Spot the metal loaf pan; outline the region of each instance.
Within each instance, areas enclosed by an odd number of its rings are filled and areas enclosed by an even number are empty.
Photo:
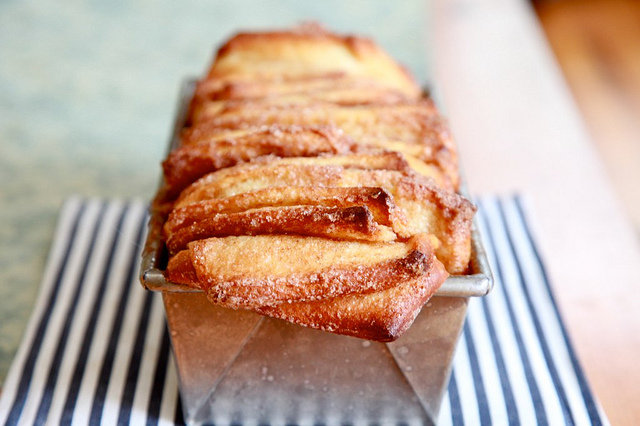
[[[162,237],[163,214],[152,209],[141,265],[141,282],[149,290],[162,292],[179,379],[184,419],[189,424],[394,424],[420,425],[436,423],[442,399],[448,383],[455,346],[463,326],[469,296],[484,296],[492,287],[492,277],[476,223],[472,230],[472,255],[469,274],[451,277],[424,307],[409,330],[396,341],[385,343],[368,341],[307,328],[247,311],[226,309],[210,303],[202,292],[166,281],[163,274],[167,253]],[[181,88],[176,119],[169,150],[177,146],[179,134],[185,123],[188,106],[194,90],[194,80],[187,80]]]
[[[141,261],[141,282],[146,289],[153,291],[180,293],[191,293],[200,291],[186,286],[168,282],[163,275],[167,255],[166,248],[162,239],[162,228],[164,219],[161,212],[152,210],[148,226],[148,233]],[[493,281],[487,258],[478,229],[477,223],[474,218],[471,240],[471,257],[469,274],[450,276],[434,296],[463,297],[485,296],[491,289]],[[178,146],[180,133],[186,122],[189,104],[195,89],[195,79],[187,79],[182,85],[180,90],[175,121],[168,148],[169,152]],[[464,185],[462,185],[461,193],[467,196]],[[160,189],[163,185],[163,179],[161,175],[160,180]]]

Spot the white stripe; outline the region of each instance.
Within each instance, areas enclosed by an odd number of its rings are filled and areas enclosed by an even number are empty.
[[[178,378],[176,370],[175,360],[172,352],[170,352],[167,362],[167,372],[165,380],[164,389],[161,406],[160,407],[159,420],[158,424],[164,426],[173,426],[176,413],[176,408],[179,395],[178,390]]]
[[[508,416],[503,392],[499,376],[498,369],[485,318],[481,309],[481,299],[473,298],[469,301],[467,321],[476,352],[480,370],[482,374],[483,382],[488,403],[492,425],[503,425],[508,424]]]
[[[98,286],[110,247],[118,217],[122,209],[122,203],[111,202],[107,209],[98,233],[92,257],[89,261],[87,273],[84,280],[79,289],[80,293],[75,314],[72,320],[67,342],[60,365],[58,379],[54,391],[51,405],[47,420],[47,424],[59,423],[66,396],[81,347],[78,343],[82,340],[85,331],[85,327],[90,317],[96,293],[94,289]]]
[[[505,282],[509,289],[510,300],[518,323],[523,341],[528,354],[531,367],[540,392],[541,399],[550,424],[561,424],[565,421],[557,392],[553,382],[540,345],[529,309],[521,287],[515,259],[509,248],[508,242],[503,223],[500,219],[498,208],[494,199],[493,202],[484,203],[488,218],[492,224],[493,234],[497,252],[500,259]]]
[[[90,414],[101,367],[106,353],[111,330],[111,325],[116,314],[122,282],[126,279],[127,267],[137,249],[135,239],[141,217],[144,213],[143,207],[139,204],[132,203],[124,219],[120,237],[113,261],[111,272],[109,275],[102,303],[102,308],[99,314],[87,359],[86,369],[83,375],[73,415],[73,424],[84,425],[89,424]]]
[[[160,294],[152,294],[152,304],[149,319],[149,323],[139,370],[135,396],[132,405],[130,424],[134,425],[143,424],[146,422],[148,415],[148,406],[151,395],[153,391],[153,381],[159,354],[161,348],[165,322],[163,312],[162,298]]]
[[[535,259],[535,255],[528,243],[528,237],[523,228],[513,201],[504,204],[507,224],[514,238],[514,245],[521,263],[526,282],[542,328],[557,372],[566,394],[570,408],[576,424],[588,424],[590,420],[581,392],[580,386],[576,377],[564,337],[561,330],[559,321],[553,308],[553,303],[544,285],[544,278],[539,265]]]
[[[598,400],[595,400],[595,405],[596,403],[598,413],[603,426],[610,426],[610,422]]]
[[[134,349],[137,325],[139,317],[144,305],[145,290],[138,283],[138,275],[135,271],[129,283],[128,302],[125,311],[121,329],[116,348],[115,356],[104,403],[101,421],[101,425],[108,425],[117,424],[121,400],[126,382],[127,368]],[[140,248],[136,247],[135,261],[139,258]]]
[[[39,294],[22,340],[0,393],[0,424],[4,424],[15,397],[28,352],[32,345],[39,322],[47,304],[50,300],[50,295],[54,282],[55,275],[64,255],[64,251],[71,236],[72,221],[80,208],[81,200],[74,196],[64,203],[60,213],[53,240],[53,244],[47,260],[38,294]]]
[[[82,267],[91,238],[92,226],[99,212],[99,201],[91,200],[88,204],[79,225],[75,246],[70,255],[56,302],[49,320],[37,361],[34,367],[32,383],[26,400],[21,419],[22,424],[34,424],[38,407],[43,395],[44,388],[49,371],[52,367],[51,363],[63,326],[67,310],[72,298],[75,282]]]
[[[474,425],[480,424],[479,409],[478,402],[472,375],[468,354],[468,350],[465,335],[461,333],[454,358],[454,371],[460,402],[460,406],[465,424]]]
[[[535,418],[535,411],[531,395],[525,375],[522,362],[514,334],[513,326],[510,322],[506,304],[506,297],[504,293],[503,283],[501,282],[497,273],[497,263],[491,248],[491,240],[487,237],[484,242],[487,249],[487,254],[494,276],[495,283],[492,291],[486,298],[487,306],[493,320],[497,339],[499,344],[508,377],[514,397],[521,423],[530,422]],[[482,234],[489,236],[488,232],[483,221],[479,220],[479,226]],[[484,211],[480,209],[477,214],[486,218]]]
[[[437,425],[442,426],[448,426],[452,425],[452,417],[450,401],[448,392],[445,392],[441,404],[440,411],[438,416]]]

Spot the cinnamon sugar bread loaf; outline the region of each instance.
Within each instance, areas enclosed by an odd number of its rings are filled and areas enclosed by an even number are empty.
[[[449,275],[464,273],[469,263],[471,221],[476,207],[456,192],[459,182],[456,150],[445,123],[430,99],[424,97],[410,75],[372,42],[359,37],[334,35],[314,25],[289,31],[239,34],[222,46],[207,76],[198,83],[180,144],[163,163],[165,186],[156,197],[155,208],[165,212],[164,236],[170,259],[165,274],[167,280],[204,290],[211,302],[236,309],[247,309],[301,325],[384,342],[395,339],[410,326],[418,312]]]

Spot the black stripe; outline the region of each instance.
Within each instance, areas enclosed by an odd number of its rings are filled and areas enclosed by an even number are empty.
[[[123,323],[125,310],[128,303],[128,291],[135,277],[138,258],[135,254],[142,241],[144,226],[146,222],[146,215],[142,215],[135,241],[135,248],[130,259],[125,277],[121,284],[118,307],[111,326],[111,332],[104,359],[101,367],[98,381],[94,395],[94,398],[90,415],[90,424],[99,424],[101,418],[110,377],[115,359],[115,354]]]
[[[456,378],[456,372],[452,371],[449,382],[448,388],[448,392],[450,403],[450,410],[452,418],[452,425],[464,425],[464,419],[462,414],[462,410],[458,388]]]
[[[501,221],[503,222],[509,248],[514,260],[518,275],[519,282],[526,300],[527,306],[532,318],[537,336],[551,377],[561,403],[563,413],[566,423],[571,425],[575,424],[570,408],[564,387],[558,375],[557,368],[551,355],[548,343],[535,308],[528,288],[531,284],[526,281],[518,253],[515,248],[513,235],[506,218],[502,202],[498,200],[497,205]]]
[[[76,278],[76,280],[71,298],[71,302],[67,309],[64,322],[50,367],[43,393],[37,412],[35,420],[36,424],[45,424],[56,386],[61,364],[71,328],[74,318],[82,289],[85,287],[85,280],[89,265],[93,255],[97,238],[106,209],[105,203],[101,202],[98,215],[93,224],[93,228],[91,232],[90,242],[84,257],[84,261],[80,273]]]
[[[92,340],[94,335],[98,318],[102,308],[104,296],[106,289],[117,247],[120,241],[122,227],[130,206],[127,204],[122,210],[113,235],[109,253],[106,261],[103,267],[100,283],[95,290],[96,295],[93,304],[90,317],[87,324],[80,346],[80,351],[76,365],[74,370],[65,401],[60,424],[65,425],[71,424],[79,390],[85,371]]]
[[[129,362],[124,390],[120,402],[120,407],[117,424],[120,425],[125,425],[129,424],[132,406],[136,390],[139,372],[144,350],[144,346],[148,329],[149,320],[153,298],[153,292],[146,291],[144,303],[138,322],[138,326],[135,337],[133,350]]]
[[[580,387],[581,393],[585,403],[590,419],[594,425],[602,425],[602,421],[592,393],[590,389],[585,376],[574,351],[553,293],[549,277],[526,219],[520,196],[515,196],[514,198],[518,218],[527,237],[527,242],[530,247],[540,271],[557,320],[566,345],[566,348],[572,364],[574,372]]]
[[[57,299],[62,280],[70,254],[76,242],[76,237],[79,225],[80,219],[83,215],[86,207],[83,201],[76,213],[63,256],[57,267],[57,271],[55,277],[51,290],[47,298],[48,302],[40,318],[36,331],[23,367],[15,398],[6,421],[6,425],[13,425],[17,424],[22,412],[26,399],[28,390],[32,379],[33,371],[44,337],[53,308]]]
[[[518,410],[511,386],[503,357],[494,324],[493,318],[488,306],[487,300],[483,298],[482,301],[482,309],[485,316],[489,332],[490,340],[495,358],[504,398],[509,421],[509,425],[520,425]]]
[[[180,397],[178,397],[176,402],[176,406],[174,420],[175,425],[177,425],[184,426],[185,424],[183,412],[183,409]],[[171,362],[171,360],[168,361]]]
[[[531,395],[535,410],[537,423],[541,425],[547,425],[548,421],[539,390],[537,385],[520,331],[519,326],[512,307],[509,292],[506,285],[498,285],[493,291],[502,289],[504,293],[507,310],[512,327],[524,370],[525,376]],[[481,215],[479,215],[487,230],[487,236],[489,243],[487,246],[495,261],[496,268],[494,272],[496,276],[498,284],[505,284],[504,276],[495,248],[495,243],[492,229],[488,220]]]
[[[474,385],[475,391],[477,398],[480,419],[481,425],[490,425],[492,424],[486,392],[484,385],[480,367],[473,339],[469,329],[468,320],[464,326],[463,332],[467,344],[467,348]]]
[[[152,387],[152,391],[147,410],[148,415],[147,420],[147,426],[157,425],[159,420],[161,404],[163,396],[167,371],[167,364],[169,359],[170,347],[169,331],[165,323],[160,349],[157,361]]]

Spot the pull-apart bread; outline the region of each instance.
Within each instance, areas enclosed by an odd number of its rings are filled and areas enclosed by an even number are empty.
[[[305,26],[291,31],[239,34],[223,45],[206,77],[198,82],[180,143],[163,163],[165,183],[153,206],[166,217],[163,230],[169,258],[165,274],[169,281],[203,290],[212,303],[236,309],[246,309],[313,328],[375,340],[390,341],[402,334],[449,274],[465,274],[470,259],[470,229],[475,207],[457,192],[459,180],[456,149],[446,125],[431,100],[425,97],[410,75],[369,39],[331,34],[316,26]]]

